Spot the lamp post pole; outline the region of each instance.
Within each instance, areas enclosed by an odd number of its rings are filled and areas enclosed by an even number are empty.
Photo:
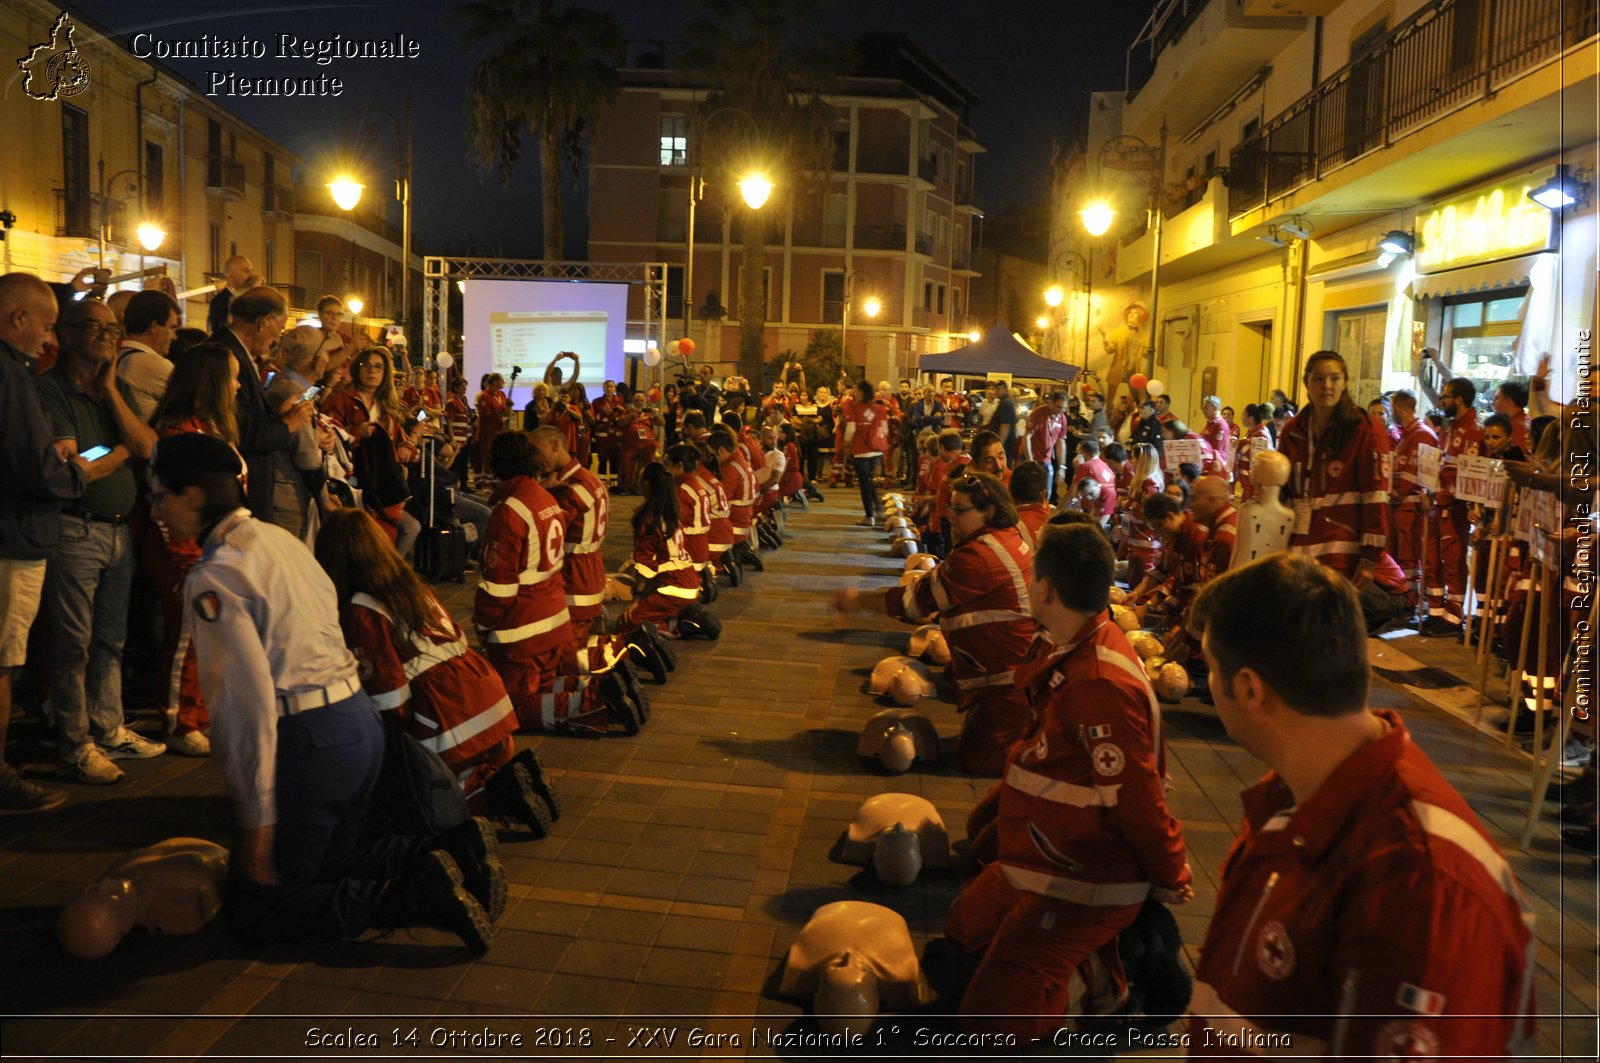
[[[97,226],[98,246],[98,268],[104,269],[106,256],[108,200],[106,193],[107,185],[126,175],[142,176],[138,170],[130,168],[118,172],[108,179],[105,174],[105,163],[102,157],[97,163],[98,183],[98,222]],[[142,179],[139,184],[142,201]]]
[[[754,133],[759,134],[759,128],[754,118],[742,109],[725,105],[703,116],[698,114],[698,107],[693,113],[695,124],[691,131],[686,160],[690,164],[683,294],[683,327],[685,336],[690,336],[690,325],[692,310],[696,215],[697,205],[704,193],[704,181],[701,162],[696,158],[703,158],[700,143],[711,120],[725,113],[739,114],[749,122]]]
[[[1106,141],[1101,147],[1097,160],[1097,169],[1103,170],[1105,157],[1112,148],[1120,144],[1131,144],[1147,153],[1153,152],[1157,155],[1155,169],[1150,178],[1147,202],[1147,216],[1153,231],[1153,248],[1151,278],[1150,338],[1147,345],[1145,370],[1148,375],[1154,376],[1161,325],[1159,313],[1160,290],[1159,285],[1163,231],[1163,215],[1161,197],[1167,150],[1168,129],[1163,122],[1157,147],[1132,134],[1121,134]],[[1108,225],[1111,211],[1106,211]]]
[[[362,106],[355,114],[371,112],[387,117],[392,123],[396,138],[396,197],[402,208],[401,300],[400,320],[402,329],[409,326],[409,260],[412,242],[411,189],[414,155],[413,120],[413,98],[408,94],[405,100],[405,118],[403,127],[400,119],[392,112],[382,107]],[[356,283],[355,257],[355,220],[352,212],[352,286]],[[346,209],[353,212],[355,204]]]

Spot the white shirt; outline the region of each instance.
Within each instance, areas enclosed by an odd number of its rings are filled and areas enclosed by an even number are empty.
[[[241,828],[252,829],[276,823],[275,774],[279,694],[304,693],[347,681],[359,682],[356,661],[346,646],[339,622],[336,589],[306,546],[289,531],[253,519],[243,507],[223,519],[206,539],[202,559],[191,568],[184,586],[184,627],[196,653],[201,688],[212,719],[212,737],[221,769],[235,799]]]
[[[149,421],[167,387],[168,380],[173,369],[172,363],[147,345],[137,340],[124,339],[117,360],[117,375],[128,385],[134,400],[134,408],[141,420]]]

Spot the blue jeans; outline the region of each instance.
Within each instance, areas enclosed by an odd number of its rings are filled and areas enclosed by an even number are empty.
[[[462,525],[470,524],[476,527],[480,544],[483,540],[491,511],[489,507],[458,489],[455,494],[454,516]]]
[[[867,457],[854,457],[853,461],[865,514],[868,519],[875,519],[878,508],[874,481],[882,464],[883,459],[881,454]]]
[[[93,739],[106,739],[117,731],[123,720],[121,670],[133,571],[130,529],[62,514],[58,552],[48,565],[45,592],[53,627],[51,699],[61,737],[60,756],[67,759]]]

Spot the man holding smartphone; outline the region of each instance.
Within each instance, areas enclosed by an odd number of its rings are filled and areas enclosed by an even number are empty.
[[[282,294],[269,287],[254,287],[232,299],[227,326],[213,333],[212,339],[227,346],[237,357],[240,366],[236,410],[240,440],[238,450],[246,459],[248,470],[247,504],[257,518],[271,522],[275,520],[274,499],[280,459],[289,454],[292,438],[311,423],[313,409],[296,396],[271,403],[261,381],[259,364],[283,330],[288,310]]]
[[[319,424],[314,413],[302,427],[291,434],[288,447],[278,462],[273,504],[273,522],[298,536],[302,532],[308,508],[314,495],[321,489],[324,472],[324,454],[333,449],[333,428]],[[265,387],[266,402],[268,409],[282,409],[289,403],[306,403],[310,409],[322,392],[315,384],[325,372],[332,341],[316,326],[300,326],[283,333],[278,342],[278,351],[284,367]]]
[[[162,754],[166,745],[142,738],[123,725],[121,670],[133,570],[131,538],[128,526],[138,489],[128,458],[148,459],[157,435],[135,412],[132,391],[115,373],[115,360],[122,332],[111,309],[96,299],[84,299],[63,306],[56,327],[61,353],[55,365],[37,380],[41,401],[50,418],[56,448],[64,460],[87,456],[101,446],[110,450],[100,461],[116,462],[115,470],[87,486],[80,499],[62,508],[59,546],[46,574],[45,591],[52,623],[51,696],[60,734],[58,775],[78,782],[103,785],[118,782],[124,775],[112,759],[144,759]]]

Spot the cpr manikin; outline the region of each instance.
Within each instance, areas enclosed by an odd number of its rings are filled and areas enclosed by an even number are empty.
[[[897,1009],[911,1009],[931,1003],[932,993],[923,976],[905,918],[887,908],[859,901],[838,901],[818,908],[787,952],[780,988],[781,995],[812,1000],[819,1026],[827,1033],[838,1035],[849,1033],[866,1036],[881,1005]]]
[[[898,655],[882,659],[874,669],[869,681],[868,690],[875,695],[889,694],[899,705],[908,706],[923,697],[933,697],[936,692],[935,684],[925,665],[911,657]]]
[[[1230,568],[1237,568],[1261,557],[1288,550],[1295,513],[1280,501],[1281,490],[1288,480],[1290,472],[1290,461],[1278,451],[1258,449],[1252,452],[1251,477],[1256,490],[1252,499],[1239,507],[1236,542]]]
[[[867,721],[860,735],[856,751],[859,756],[877,758],[886,770],[895,774],[903,773],[917,760],[936,762],[941,759],[938,734],[934,725],[926,716],[907,709],[893,709],[879,712]]]
[[[950,651],[942,629],[936,624],[926,624],[916,628],[910,638],[906,655],[917,658],[922,658],[941,667],[950,664]]]
[[[886,885],[901,887],[912,885],[924,867],[940,869],[949,867],[949,844],[947,831],[937,810],[925,798],[903,793],[888,793],[869,798],[862,804],[840,843],[837,858],[843,862],[863,865],[870,862]]]
[[[58,936],[66,953],[78,959],[99,959],[110,953],[136,925],[156,934],[194,934],[204,928],[218,912],[227,875],[228,850],[214,843],[192,838],[171,838],[123,856],[62,911],[58,923]]]

